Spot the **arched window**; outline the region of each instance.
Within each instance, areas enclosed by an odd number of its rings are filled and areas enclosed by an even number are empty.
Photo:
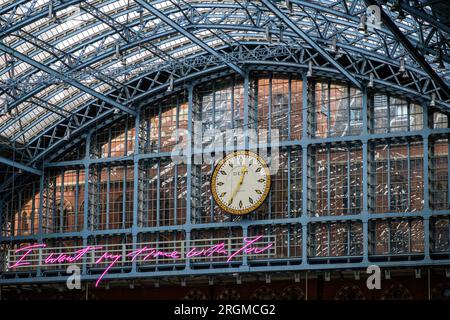
[[[78,219],[76,222],[74,218],[74,231],[81,231],[83,230],[84,222],[84,210],[85,202],[83,199],[79,205],[78,214]]]
[[[25,211],[24,210],[21,214],[20,229],[21,234],[29,233],[31,232],[30,227],[30,213]]]

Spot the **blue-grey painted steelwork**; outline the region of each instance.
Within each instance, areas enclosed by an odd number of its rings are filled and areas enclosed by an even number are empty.
[[[15,236],[0,234],[0,243],[24,242],[57,239],[80,238],[85,246],[93,236],[131,235],[135,250],[139,234],[169,231],[184,231],[186,242],[190,242],[193,229],[205,231],[216,228],[240,228],[244,237],[248,235],[250,227],[257,226],[296,224],[301,225],[302,245],[302,257],[287,259],[279,266],[267,264],[255,267],[245,258],[241,266],[225,268],[212,264],[210,269],[195,269],[196,265],[186,260],[183,270],[139,271],[135,262],[122,273],[109,273],[105,279],[128,279],[153,277],[227,274],[257,272],[292,272],[304,270],[361,269],[373,263],[369,245],[370,223],[375,220],[402,218],[422,218],[424,225],[424,255],[418,261],[376,261],[382,267],[410,267],[450,265],[450,259],[434,259],[431,255],[430,219],[440,216],[449,216],[450,210],[432,210],[429,205],[430,149],[432,137],[450,137],[450,129],[430,128],[429,92],[438,92],[437,107],[446,113],[450,106],[440,95],[434,80],[425,81],[427,72],[412,64],[407,66],[411,81],[407,84],[400,81],[399,64],[394,56],[374,53],[376,47],[359,48],[338,39],[338,44],[349,63],[344,65],[334,59],[324,46],[331,44],[331,35],[301,31],[301,21],[294,21],[274,2],[262,0],[269,11],[248,1],[237,4],[194,4],[183,9],[207,8],[205,16],[214,14],[216,8],[226,8],[232,10],[251,9],[265,15],[270,11],[294,31],[284,30],[283,37],[287,42],[253,41],[241,41],[237,44],[213,47],[196,37],[195,33],[210,29],[233,32],[248,32],[260,38],[268,24],[271,35],[279,34],[280,30],[268,20],[260,24],[211,24],[208,19],[187,21],[181,26],[166,17],[181,10],[175,8],[159,11],[145,1],[136,1],[160,18],[175,30],[162,29],[121,43],[122,50],[130,50],[146,42],[164,39],[161,44],[185,36],[205,50],[185,58],[178,64],[170,60],[131,79],[124,86],[134,92],[130,97],[120,96],[112,88],[105,95],[93,92],[97,85],[87,89],[101,102],[91,100],[72,111],[71,119],[62,119],[26,143],[30,156],[25,165],[0,160],[10,166],[21,166],[25,170],[35,174],[42,174],[33,167],[37,164],[44,170],[69,166],[84,170],[84,188],[83,227],[81,231],[45,233],[43,229],[43,201],[46,181],[44,174],[39,177],[40,204],[38,210],[38,233],[30,236],[21,235]],[[288,140],[281,143],[282,150],[287,150],[287,158],[290,163],[292,149],[301,150],[302,215],[297,217],[234,221],[218,223],[193,223],[192,196],[192,164],[187,164],[186,222],[181,225],[161,226],[143,227],[138,223],[140,184],[139,163],[147,159],[168,159],[170,152],[148,153],[141,150],[139,136],[141,113],[149,104],[186,90],[188,98],[188,132],[192,134],[197,87],[210,80],[238,74],[244,82],[244,128],[249,128],[250,83],[251,75],[260,71],[272,71],[299,75],[303,81],[302,94],[302,134],[300,140],[292,140],[289,126]],[[423,192],[424,208],[415,212],[387,212],[374,214],[370,212],[369,183],[371,173],[369,165],[374,162],[371,142],[406,140],[410,152],[410,139],[420,137],[423,142]],[[335,143],[360,142],[362,153],[362,209],[360,214],[339,216],[311,216],[309,205],[314,196],[310,190],[311,149],[323,145],[329,150]],[[320,78],[344,81],[348,78],[352,84],[362,89],[362,134],[355,136],[313,138],[309,128],[311,115],[307,108],[314,98],[308,89],[311,83]],[[127,229],[123,223],[120,228],[112,230],[91,230],[89,221],[90,173],[100,164],[106,165],[133,162],[133,193],[132,226]],[[424,128],[418,131],[373,133],[367,129],[374,127],[368,106],[369,90],[366,86],[371,72],[375,72],[375,90],[382,92],[401,93],[421,104],[424,111]],[[308,259],[308,241],[310,226],[315,223],[344,222],[350,227],[352,221],[362,222],[363,249],[361,254],[347,259],[360,259],[356,262],[341,263],[328,259],[312,263]],[[117,96],[127,107],[123,110],[134,115],[134,127],[136,131],[133,155],[94,159],[91,155],[91,138],[98,131],[125,117],[104,106],[102,100],[118,108]],[[347,21],[327,20],[330,25],[340,23],[349,28],[358,24],[357,1],[353,1],[348,13],[319,4],[292,0],[293,4],[307,7],[319,13],[331,13]],[[57,282],[67,280],[65,276],[44,276],[41,269],[28,277],[0,278],[0,284]],[[47,66],[41,65],[0,43],[1,49],[37,67],[25,74],[29,77],[40,69],[50,72],[57,80],[64,76]],[[47,15],[46,11],[40,11],[0,30],[0,38]],[[114,55],[114,49],[107,49],[73,66],[69,71],[82,70]],[[85,157],[78,160],[61,160],[60,156],[81,141],[85,142]],[[42,91],[47,85],[44,81],[11,103],[18,105]],[[104,33],[68,49],[69,54],[103,38]],[[0,191],[8,189],[11,183],[25,181],[30,175],[8,178],[0,187]],[[83,280],[93,280],[98,278],[83,264]],[[59,1],[54,10],[59,10],[81,1]],[[189,144],[187,153],[190,158],[203,152]],[[314,63],[313,76],[307,79],[306,72],[309,60]],[[169,85],[168,74],[174,74],[174,91],[166,92]],[[5,198],[0,200],[0,227],[3,222]],[[288,124],[291,120],[291,89],[289,80]],[[19,122],[20,116],[0,126],[0,130]],[[125,219],[125,187],[122,193],[122,222]],[[384,75],[376,73],[382,63],[390,67]],[[92,119],[84,116],[98,106],[102,106]],[[61,129],[65,127],[70,134],[70,141],[64,141]],[[170,52],[174,55],[194,45],[188,44]],[[408,194],[412,188],[410,166],[408,161]],[[272,100],[270,96],[268,122],[272,121]],[[25,132],[39,123],[39,119],[23,128]],[[82,90],[86,88],[70,78],[70,83]],[[62,109],[82,93],[61,104]],[[125,28],[132,28],[138,24],[132,20]],[[317,54],[323,55],[326,61],[316,61]],[[347,166],[350,162],[350,149],[347,149]],[[17,140],[24,132],[18,132],[12,139]],[[331,195],[327,190],[328,213]],[[144,22],[153,21],[155,17],[145,17]],[[59,58],[51,58],[47,64],[55,63]],[[0,15],[10,11],[8,7],[0,11]],[[288,169],[288,184],[290,187],[291,173]],[[134,67],[127,67],[123,72],[131,72]],[[52,142],[41,145],[49,136]],[[122,184],[128,188],[125,174]],[[146,87],[140,84],[141,80],[148,81]],[[438,23],[434,23],[435,28],[443,28]],[[392,47],[386,46],[389,52],[395,51]],[[211,220],[215,217],[211,205]],[[328,167],[328,181],[332,178]],[[346,175],[348,186],[351,176]],[[288,187],[288,200],[292,190]],[[55,96],[62,88],[48,97]],[[111,60],[106,66],[116,63]],[[450,203],[450,192],[446,202]],[[384,28],[380,33],[387,34]],[[161,191],[158,183],[158,196]]]

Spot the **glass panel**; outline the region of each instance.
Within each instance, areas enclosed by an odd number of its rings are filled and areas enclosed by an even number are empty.
[[[378,220],[370,222],[371,236],[371,241],[372,245],[370,253],[376,255],[401,254],[422,253],[424,249],[424,233],[423,220],[419,219],[405,219],[401,220]]]
[[[318,223],[309,225],[309,257],[331,257],[354,256],[362,255],[362,224],[358,222],[332,222],[328,223]]]
[[[302,136],[302,126],[303,104],[303,83],[301,80],[293,79],[291,81],[291,113],[290,111],[291,117],[291,140],[300,140]]]
[[[271,128],[278,130],[280,139],[283,140],[287,140],[289,137],[289,124],[288,120],[289,112],[289,78],[276,78],[272,80],[272,97],[271,120]]]
[[[439,112],[435,112],[434,114],[433,112],[433,128],[437,129],[440,128],[449,128],[448,115]]]
[[[133,192],[134,194],[133,183],[134,177],[132,165],[125,165],[121,166],[100,166],[92,168],[90,173],[89,210],[89,227],[93,230],[121,229],[130,228],[132,224],[133,206]]]
[[[10,194],[3,204],[2,212],[3,216],[1,231],[2,236],[25,236],[37,234],[38,230],[38,212],[40,204],[40,200],[39,193],[35,191],[39,189],[39,183],[36,182],[17,186],[13,193]]]
[[[276,246],[274,259],[293,258],[300,258],[302,255],[302,230],[301,225],[297,225],[268,225],[250,226],[248,232],[248,237],[253,237],[261,235],[271,235],[275,236],[275,241]],[[267,260],[267,257],[258,257],[257,255],[251,257],[250,262],[256,260],[264,259]]]
[[[353,135],[359,134],[362,129],[362,93],[358,90],[347,86],[334,83],[324,82],[320,82],[315,85],[315,137],[331,137]]]
[[[302,87],[302,81],[294,78],[290,78],[286,76],[274,74],[270,77],[258,79],[258,103],[257,107],[258,119],[258,127],[260,131],[265,130],[278,130],[279,134],[280,141],[291,140],[297,140],[301,138],[302,132]]]
[[[389,122],[391,132],[400,131],[408,131],[409,120],[408,117],[408,106],[406,101],[401,99],[393,98],[395,97],[390,97],[390,103],[389,107],[390,111],[390,124]]]
[[[139,215],[140,224],[144,227],[164,226],[181,224],[185,223],[186,211],[187,180],[186,173],[186,165],[182,164],[176,165],[169,159],[167,160],[146,160],[140,163],[140,167],[143,196],[143,207],[139,209],[138,217]]]

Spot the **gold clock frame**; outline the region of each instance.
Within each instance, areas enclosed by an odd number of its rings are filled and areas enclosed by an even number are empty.
[[[271,186],[271,181],[270,172],[266,161],[260,156],[254,152],[249,150],[241,150],[239,151],[235,151],[230,153],[220,160],[214,168],[210,181],[211,188],[211,192],[216,203],[221,209],[230,214],[237,215],[241,216],[249,213],[254,211],[260,207],[266,199],[269,193]],[[218,172],[225,162],[231,158],[235,157],[241,155],[249,155],[257,159],[262,165],[267,177],[267,181],[266,186],[263,193],[261,197],[255,204],[248,208],[241,210],[232,209],[225,205],[218,196],[216,187],[215,182]]]

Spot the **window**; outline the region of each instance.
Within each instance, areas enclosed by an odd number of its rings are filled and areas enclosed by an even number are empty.
[[[374,196],[370,203],[370,210],[375,213],[388,212],[395,212],[420,211],[423,207],[423,146],[421,142],[395,143],[386,142],[388,144],[377,144],[372,147],[374,160],[369,167],[369,173],[373,177],[372,181],[370,194]]]
[[[373,98],[373,122],[372,133],[401,132],[419,130],[423,129],[423,110],[421,106],[412,102],[396,97],[379,94],[375,94]]]
[[[448,193],[449,192],[448,181],[449,168],[448,167],[448,154],[450,145],[448,139],[438,139],[440,140],[430,141],[430,165],[430,205],[433,210],[444,210],[450,208]]]
[[[97,158],[120,157],[131,155],[134,150],[134,139],[135,135],[134,122],[132,118],[130,118],[117,124],[99,132],[94,135],[91,142],[90,153],[92,157]]]
[[[329,82],[318,82],[315,86],[315,110],[309,111],[314,114],[315,124],[314,137],[330,137],[354,135],[360,134],[362,130],[362,93],[358,90],[345,85]]]
[[[66,201],[61,205],[61,202],[58,201],[56,204],[55,217],[54,215],[53,226],[53,231],[56,232],[66,232],[69,226],[69,222],[70,206]]]

